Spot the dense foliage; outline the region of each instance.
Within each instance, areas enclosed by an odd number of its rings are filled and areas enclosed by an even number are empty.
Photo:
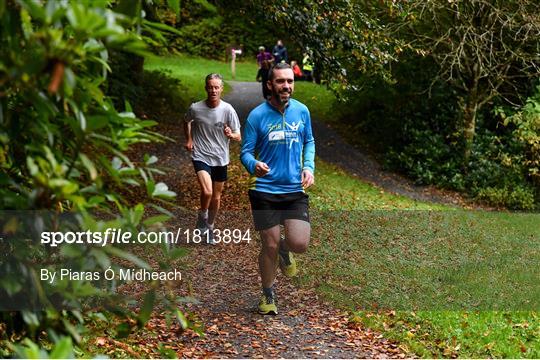
[[[329,84],[348,104],[347,108],[357,110],[348,113],[345,120],[357,135],[386,145],[377,144],[387,162],[424,184],[436,184],[466,192],[472,196],[498,206],[506,206],[516,209],[534,209],[538,204],[539,189],[530,148],[538,134],[537,127],[527,125],[527,139],[517,133],[510,121],[502,119],[497,109],[504,108],[510,114],[525,103],[539,74],[540,3],[531,0],[497,1],[478,0],[463,2],[440,0],[399,2],[393,1],[339,1],[310,4],[301,0],[283,0],[274,2],[250,2],[257,13],[264,14],[275,24],[286,29],[300,46],[310,52]]]
[[[164,6],[158,7],[155,16],[162,22],[176,28],[179,32],[167,35],[167,45],[156,44],[156,50],[160,51],[177,52],[214,59],[227,60],[231,57],[229,53],[231,48],[241,48],[244,52],[238,59],[254,59],[260,45],[266,46],[269,51],[275,43],[277,38],[284,35],[282,31],[275,31],[264,16],[258,16],[251,11],[243,1],[223,1],[189,0],[183,2],[179,17],[174,16],[170,10]]]
[[[153,202],[170,199],[174,195],[164,183],[155,183],[154,176],[159,171],[152,166],[158,159],[147,155],[143,161],[134,162],[124,153],[132,144],[162,140],[160,136],[150,130],[155,122],[136,118],[129,103],[121,104],[121,112],[117,111],[111,98],[106,95],[110,50],[115,49],[143,56],[145,45],[131,30],[135,20],[108,9],[108,1],[91,1],[69,2],[49,1],[42,5],[37,1],[4,1],[0,7],[1,28],[0,97],[0,207],[3,211],[0,221],[2,236],[0,243],[0,299],[1,357],[16,351],[21,357],[44,356],[32,341],[43,340],[57,344],[51,356],[73,357],[72,341],[80,342],[85,309],[105,307],[135,318],[140,326],[147,320],[156,297],[156,284],[150,286],[138,316],[118,307],[122,302],[114,294],[115,282],[67,281],[44,282],[39,280],[41,268],[53,270],[60,263],[76,272],[102,272],[110,267],[117,270],[119,258],[144,269],[150,269],[148,264],[121,248],[114,246],[95,247],[90,245],[51,247],[39,244],[40,231],[90,230],[99,231],[110,228],[135,232],[142,227],[158,226],[167,217],[163,215],[143,220],[144,204],[129,204],[124,195],[143,186],[147,195],[138,198]],[[23,347],[4,348],[4,340],[22,340]],[[164,257],[172,261],[181,253],[163,247]],[[60,214],[65,212],[75,214],[67,220]]]

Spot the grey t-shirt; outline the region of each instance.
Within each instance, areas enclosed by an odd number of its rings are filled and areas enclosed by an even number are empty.
[[[191,125],[193,144],[192,160],[201,161],[210,166],[224,166],[229,164],[229,140],[224,133],[224,125],[227,124],[235,134],[240,132],[240,123],[236,112],[230,104],[222,100],[218,106],[214,108],[209,108],[204,100],[192,104],[185,115],[185,122],[193,121]]]

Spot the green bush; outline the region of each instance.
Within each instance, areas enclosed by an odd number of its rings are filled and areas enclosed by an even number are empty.
[[[416,131],[427,132],[442,135],[445,143],[450,146],[454,145],[458,128],[456,116],[458,109],[458,101],[457,96],[453,90],[443,82],[433,82],[437,69],[434,63],[427,58],[421,58],[410,56],[393,66],[393,82],[389,82],[381,77],[372,77],[358,74],[364,79],[356,81],[363,83],[361,91],[353,91],[344,94],[348,102],[347,107],[351,108],[351,114],[343,120],[354,129],[354,136],[364,139],[379,152],[384,153],[391,149],[400,151],[402,147],[411,143],[419,134],[415,134]]]
[[[345,117],[345,121],[351,130],[347,136],[351,139],[363,139],[368,146],[384,156],[385,166],[402,172],[413,178],[418,184],[438,184],[457,189],[463,189],[465,185],[463,177],[460,173],[461,157],[458,120],[455,115],[458,111],[458,103],[457,96],[449,86],[441,82],[432,82],[438,68],[428,59],[411,56],[396,64],[393,70],[394,82],[390,83],[381,78],[371,79],[366,77],[364,89],[360,94],[351,93],[347,95],[353,114]]]
[[[143,93],[133,110],[142,117],[152,119],[160,122],[177,123],[183,119],[183,115],[189,106],[189,101],[186,96],[187,92],[186,88],[179,79],[173,77],[170,70],[162,70],[158,71],[144,71],[142,85]]]
[[[224,60],[231,56],[225,52],[232,46],[241,46],[244,52],[239,59],[255,57],[259,46],[263,45],[268,48],[274,44],[275,38],[268,35],[264,28],[255,32],[252,30],[260,25],[251,20],[236,16],[226,16],[218,15],[214,17],[201,19],[195,23],[184,26],[179,29],[182,35],[174,38],[170,45],[174,50],[195,56]]]
[[[436,80],[437,69],[429,59],[412,56],[395,65],[393,69],[394,83],[366,78],[366,85],[360,94],[348,94],[350,107],[354,113],[344,117],[348,138],[354,141],[361,139],[377,152],[384,155],[385,166],[404,173],[420,184],[432,184],[464,192],[472,197],[496,206],[502,206],[514,209],[533,209],[538,205],[540,157],[540,95],[534,94],[521,109],[504,111],[499,108],[496,113],[485,111],[479,114],[477,120],[477,130],[469,164],[463,167],[463,148],[459,101],[455,92],[448,85]]]
[[[536,87],[536,91],[532,96],[528,98],[525,105],[515,113],[508,117],[503,112],[499,112],[503,119],[503,124],[511,129],[514,139],[520,143],[523,148],[523,153],[524,157],[520,159],[526,170],[527,176],[529,176],[537,188],[540,188],[540,85]]]
[[[459,171],[461,164],[461,157],[454,147],[446,142],[444,135],[425,129],[423,130],[411,129],[408,134],[411,142],[402,147],[400,151],[393,150],[389,150],[386,160],[388,166],[399,169],[415,180],[418,185],[432,184],[438,184],[447,187],[459,190],[463,190],[465,186],[463,175]]]
[[[109,51],[115,49],[142,56],[145,45],[130,29],[133,22],[106,7],[106,2],[79,1],[71,2],[49,1],[42,6],[33,0],[1,2],[0,11],[0,181],[0,207],[3,211],[0,224],[0,355],[11,356],[9,349],[23,356],[43,356],[33,343],[46,344],[56,343],[50,356],[71,357],[71,340],[76,344],[81,340],[87,306],[110,306],[117,313],[137,318],[139,325],[147,321],[155,298],[156,285],[149,287],[147,298],[138,315],[122,308],[123,300],[113,294],[114,282],[105,283],[85,279],[78,281],[40,281],[40,270],[62,265],[74,272],[102,272],[110,267],[117,268],[120,262],[149,269],[149,265],[121,247],[111,246],[74,245],[54,248],[40,243],[39,234],[43,231],[102,231],[108,228],[137,232],[141,228],[160,225],[166,215],[143,219],[145,208],[144,204],[131,205],[120,190],[140,194],[151,202],[171,200],[174,195],[164,183],[155,183],[155,156],[149,156],[135,164],[125,153],[133,144],[164,140],[150,129],[156,122],[137,119],[128,103],[118,112],[110,98],[105,93]],[[169,264],[179,253],[163,247],[164,264]],[[64,213],[73,212],[70,221],[61,221]],[[29,352],[18,346],[12,346],[12,342],[22,342]]]
[[[497,132],[485,129],[477,131],[469,167],[465,173],[466,186],[469,194],[477,199],[492,205],[516,209],[530,210],[534,208],[535,189],[527,176],[523,161],[524,146],[513,134],[505,129],[501,129]]]
[[[158,122],[178,122],[180,117],[187,109],[189,102],[186,96],[187,90],[180,80],[170,75],[170,71],[163,70],[157,71],[144,71],[139,68],[138,61],[133,55],[119,52],[115,52],[111,58],[111,66],[112,72],[108,79],[108,89],[107,93],[113,100],[116,108],[123,108],[127,102],[131,104],[134,113],[141,118],[154,120]]]
[[[182,2],[182,10],[179,17],[172,16],[170,11],[161,6],[156,15],[163,21],[176,28],[179,32],[173,35],[167,33],[168,45],[156,47],[162,51],[166,46],[168,52],[179,52],[195,56],[221,60],[229,59],[231,55],[226,52],[231,47],[241,47],[245,53],[238,60],[255,58],[258,51],[258,47],[262,45],[270,48],[276,42],[278,34],[267,19],[255,14],[246,2],[238,0],[226,1],[188,0]]]
[[[476,195],[476,199],[483,201],[496,206],[505,207],[512,209],[534,209],[535,206],[534,189],[522,187],[523,186],[517,186],[512,188],[506,187],[488,187],[479,189]]]
[[[216,17],[201,19],[201,21],[195,24],[183,26],[180,30],[182,35],[175,38],[171,45],[178,51],[187,54],[209,58],[221,59],[225,59],[225,51],[228,44],[228,35],[222,30],[224,21],[220,15]]]
[[[398,151],[392,150],[387,154],[390,165],[401,170],[421,184],[435,184],[440,186],[465,192],[472,197],[495,206],[516,209],[531,210],[535,208],[535,188],[528,178],[524,158],[524,146],[511,134],[506,133],[498,134],[488,130],[477,131],[469,165],[467,169],[462,168],[462,159],[458,144],[448,144],[444,135],[426,129],[422,130],[412,128],[407,130],[407,138],[410,142]]]

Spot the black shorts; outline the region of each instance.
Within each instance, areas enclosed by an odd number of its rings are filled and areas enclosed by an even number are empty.
[[[223,182],[227,180],[227,165],[223,166],[211,166],[201,161],[192,160],[193,164],[196,173],[203,170],[210,174],[211,180],[217,182]]]
[[[303,192],[299,192],[283,194],[276,194],[266,193],[254,190],[249,190],[249,196],[256,231],[268,229],[279,224],[283,224],[285,219],[297,219],[309,222],[309,196]]]

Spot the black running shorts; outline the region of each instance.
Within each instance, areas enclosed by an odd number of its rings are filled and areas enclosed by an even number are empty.
[[[261,192],[254,190],[249,190],[249,196],[256,231],[268,229],[279,224],[283,224],[285,219],[297,219],[309,222],[309,196],[303,192],[299,192],[283,194],[274,194]]]
[[[208,172],[211,177],[211,180],[215,182],[223,182],[227,180],[227,165],[223,166],[211,166],[201,161],[192,160],[193,164],[196,173],[202,170]]]

